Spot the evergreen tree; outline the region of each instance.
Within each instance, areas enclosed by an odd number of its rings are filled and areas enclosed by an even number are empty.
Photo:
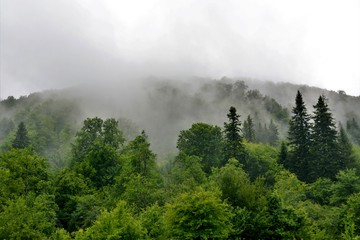
[[[295,106],[292,110],[292,114],[293,114],[289,123],[288,137],[290,150],[290,155],[288,159],[288,163],[284,165],[287,166],[289,170],[297,174],[298,178],[304,181],[308,181],[310,151],[311,139],[310,131],[311,127],[310,120],[310,116],[308,115],[306,107],[301,94],[298,90],[295,101]]]
[[[313,139],[312,150],[313,160],[311,166],[312,180],[315,180],[319,177],[324,177],[334,179],[338,171],[345,166],[339,160],[338,148],[337,139],[337,133],[333,117],[328,106],[326,96],[321,95],[318,100],[317,104],[313,106],[315,110],[313,118],[314,124],[312,134],[312,141]]]
[[[244,121],[243,126],[243,130],[244,138],[249,142],[255,142],[255,135],[254,124],[252,119],[250,115],[248,115],[247,119]]]
[[[279,136],[278,127],[274,124],[273,120],[271,120],[268,131],[268,142],[271,146],[275,146],[277,145],[279,140]]]
[[[240,115],[239,116],[236,112],[236,108],[232,106],[231,106],[227,115],[229,122],[224,124],[225,139],[224,146],[224,154],[223,165],[231,158],[235,158],[239,160],[244,160],[245,156],[245,149],[243,145],[243,138],[241,134],[241,123],[239,119]]]
[[[21,123],[18,125],[17,133],[16,131],[16,136],[13,142],[12,141],[12,146],[13,148],[22,149],[27,147],[28,145],[29,147],[30,142],[28,137],[27,130],[24,123],[23,122],[19,122]]]
[[[290,167],[288,165],[288,151],[286,142],[282,141],[280,147],[280,151],[278,159],[278,163],[283,164],[285,168],[286,168]]]

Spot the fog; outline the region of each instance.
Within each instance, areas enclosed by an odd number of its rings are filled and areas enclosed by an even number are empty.
[[[194,0],[176,1],[154,0],[150,1],[76,0],[49,1],[45,0],[1,0],[0,62],[1,97],[26,95],[32,92],[56,88],[102,84],[111,87],[116,84],[131,90],[136,89],[130,83],[153,76],[169,79],[190,79],[194,76],[220,79],[222,76],[255,78],[277,82],[288,82],[304,84],[335,90],[344,90],[350,95],[360,96],[360,2],[356,0],[338,1],[287,1],[283,0],[267,1],[254,0],[232,1],[210,1]]]

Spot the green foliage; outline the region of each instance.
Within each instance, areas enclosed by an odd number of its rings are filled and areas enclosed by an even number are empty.
[[[239,116],[236,112],[236,108],[232,106],[231,108],[230,106],[229,112],[227,115],[229,121],[228,123],[224,123],[224,129],[225,137],[223,157],[224,157],[222,165],[225,165],[227,161],[231,158],[235,158],[241,161],[244,161],[246,155],[245,150],[243,144],[243,138],[241,134],[241,123],[239,119],[240,115]]]
[[[341,124],[340,123],[340,127],[338,135],[339,153],[338,151],[339,156],[339,160],[344,167],[347,168],[351,168],[355,167],[355,157],[353,152],[352,145],[346,133]]]
[[[355,240],[356,239],[355,237],[356,235],[359,239],[360,233],[360,193],[356,193],[348,198],[347,201],[344,211],[346,214],[343,220],[345,224],[345,236],[353,236]]]
[[[274,180],[274,175],[277,171],[279,167],[277,166],[276,162],[279,154],[276,148],[269,145],[258,144],[254,143],[246,143],[245,146],[248,154],[247,159],[244,165],[244,169],[252,181],[258,177],[265,177],[268,184],[273,184]]]
[[[288,144],[290,148],[290,155],[288,159],[288,162],[284,164],[285,167],[296,174],[300,180],[305,181],[309,181],[312,179],[309,175],[310,165],[309,165],[311,139],[310,130],[311,129],[310,116],[308,115],[306,107],[301,94],[298,90],[295,101],[295,106],[292,110],[292,116],[289,122],[288,139],[289,143]]]
[[[194,123],[190,129],[181,131],[179,137],[177,141],[177,148],[181,151],[188,155],[194,155],[202,158],[201,163],[202,161],[203,168],[206,173],[210,173],[212,167],[216,167],[220,164],[222,149],[222,135],[220,127],[207,124],[203,123]]]
[[[175,161],[170,173],[170,180],[172,185],[178,185],[182,184],[186,186],[192,187],[197,186],[205,182],[206,178],[205,172],[203,170],[201,164],[201,158],[194,156],[188,156],[184,153],[180,152],[178,156],[175,159]]]
[[[274,120],[271,120],[269,126],[269,132],[268,141],[271,146],[277,146],[279,141],[279,135],[278,128],[273,121]]]
[[[44,194],[37,196],[31,194],[26,197],[22,196],[13,200],[9,200],[0,213],[0,239],[44,239],[50,236],[55,230],[55,224],[56,216],[55,212],[56,206],[52,197]]]
[[[59,208],[57,213],[60,225],[66,229],[71,232],[76,230],[77,226],[82,226],[84,223],[78,223],[71,219],[74,219],[72,215],[76,209],[78,200],[77,196],[81,196],[90,193],[91,189],[90,189],[86,180],[82,175],[75,172],[67,169],[62,169],[56,176],[53,184],[55,188],[55,201]]]
[[[230,159],[228,164],[223,167],[219,169],[215,169],[214,173],[212,177],[213,181],[217,184],[222,194],[222,199],[227,201],[234,207],[245,207],[249,209],[253,209],[260,208],[264,207],[266,203],[266,197],[267,191],[263,184],[263,182],[259,179],[252,183],[250,181],[247,175],[243,169],[239,166],[239,162],[235,159]]]
[[[298,203],[305,200],[306,188],[306,184],[298,179],[295,175],[285,170],[278,172],[275,177],[276,181],[274,188],[274,192],[277,196],[279,198],[284,202],[291,206],[296,207]]]
[[[149,207],[141,213],[140,218],[141,223],[144,228],[145,228],[150,239],[167,239],[164,235],[165,230],[164,223],[164,207],[160,207],[156,202],[155,204]]]
[[[27,132],[27,130],[24,123],[22,121],[18,126],[18,128],[16,132],[15,138],[12,144],[12,147],[15,148],[22,149],[28,147],[30,143],[29,138]]]
[[[129,143],[125,150],[124,158],[128,165],[126,170],[128,174],[133,173],[148,177],[152,176],[158,172],[155,160],[156,160],[156,156],[150,148],[150,144],[148,141],[148,137],[143,130],[141,135],[137,136],[134,140]]]
[[[333,192],[333,196],[331,198],[331,203],[335,205],[339,205],[346,202],[347,198],[353,194],[360,192],[360,178],[356,173],[355,169],[349,169],[345,170],[341,170],[336,176],[336,180],[337,180],[334,184],[332,188]]]
[[[247,118],[244,122],[243,125],[243,129],[242,129],[244,137],[248,142],[255,142],[256,139],[254,125],[253,121],[250,115],[249,114]]]
[[[30,149],[26,148],[27,149],[12,149],[8,151],[4,151],[0,153],[0,174],[3,181],[0,182],[0,187],[1,189],[0,194],[0,199],[7,199],[12,198],[23,195],[26,195],[31,192],[39,193],[46,192],[48,185],[46,182],[48,180],[47,165],[46,160],[38,155]]]
[[[278,163],[283,165],[284,166],[288,164],[288,150],[287,143],[283,141],[282,141],[280,145],[280,151],[278,159]],[[287,166],[286,166],[287,168],[289,167]]]
[[[124,184],[125,189],[123,195],[122,193],[122,198],[126,200],[131,206],[134,206],[137,211],[144,209],[152,205],[156,202],[162,203],[164,202],[163,198],[164,194],[161,187],[161,183],[155,179],[147,178],[139,174],[132,174]]]
[[[219,197],[215,193],[206,191],[201,188],[199,188],[194,191],[187,193],[180,194],[173,202],[166,205],[165,220],[165,225],[167,232],[169,238],[174,239],[226,239],[229,234],[233,230],[230,221],[232,215],[229,206],[221,201]]]
[[[313,119],[314,123],[312,131],[312,153],[313,159],[311,163],[311,167],[312,179],[315,180],[319,177],[324,177],[334,179],[338,171],[345,167],[343,162],[340,162],[338,151],[339,150],[337,142],[337,132],[335,126],[334,120],[328,106],[326,98],[323,95],[319,97],[317,104],[313,106],[315,109]]]
[[[329,205],[330,203],[330,197],[332,196],[333,192],[333,181],[327,178],[318,178],[315,182],[310,184],[306,192],[307,198],[312,200],[316,203],[320,204],[321,205]]]
[[[126,202],[122,201],[119,201],[116,207],[111,211],[103,211],[98,218],[91,227],[87,228],[85,231],[81,230],[77,231],[75,239],[84,239],[88,240],[95,239],[93,240],[112,239],[127,239],[131,240],[144,239],[146,234],[139,221],[134,218],[129,210],[127,209]]]
[[[91,119],[89,118],[84,121],[84,125],[81,130],[77,133],[77,137],[75,143],[72,148],[72,154],[71,169],[87,178],[89,178],[94,185],[99,188],[100,187],[111,184],[115,181],[115,178],[119,171],[120,166],[119,165],[118,153],[120,146],[124,141],[121,131],[117,128],[117,122],[113,119],[108,119],[104,121],[101,119],[96,117]]]

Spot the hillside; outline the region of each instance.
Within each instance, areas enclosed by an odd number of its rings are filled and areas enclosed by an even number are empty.
[[[86,117],[98,116],[103,117],[113,117],[122,121],[130,139],[142,130],[146,131],[149,136],[154,150],[161,154],[175,151],[175,143],[180,130],[188,128],[195,122],[202,122],[222,126],[229,106],[237,107],[242,122],[250,115],[254,121],[256,128],[268,127],[272,121],[279,128],[280,138],[285,138],[288,127],[290,112],[294,104],[295,95],[298,88],[302,93],[310,113],[318,97],[323,93],[328,99],[328,103],[337,123],[341,122],[345,126],[348,121],[360,122],[360,98],[349,96],[343,93],[336,93],[322,89],[285,83],[274,83],[249,80],[236,80],[225,78],[218,80],[202,79],[198,78],[184,81],[166,80],[150,78],[145,81],[136,81],[126,84],[110,86],[80,86],[75,88],[37,93],[17,99],[9,98],[1,102],[1,122],[0,134],[2,142],[6,141],[6,135],[10,132],[14,133],[14,127],[22,120],[29,126],[30,132],[38,128],[44,123],[56,133],[50,138],[58,138],[58,134],[66,127],[74,131]],[[51,141],[47,141],[45,145],[38,148],[51,149]],[[355,134],[351,132],[353,142],[360,143]],[[34,138],[37,133],[32,133]]]
[[[359,236],[360,156],[357,98],[321,90],[324,95],[330,94],[328,102],[335,101],[333,106],[343,106],[341,111],[329,109],[324,96],[314,98],[314,113],[304,114],[302,93],[295,91],[297,109],[290,113],[291,103],[286,108],[285,98],[268,89],[269,96],[257,89],[249,87],[246,81],[194,79],[190,82],[170,81],[151,78],[141,84],[137,82],[121,86],[87,86],[36,93],[17,99],[11,97],[1,102],[0,132],[1,136],[0,163],[0,239],[25,239],[185,239],[355,239]],[[340,128],[332,117],[334,113],[346,120],[346,127]],[[308,93],[314,90],[303,87],[303,91]],[[292,94],[283,91],[284,96]]]

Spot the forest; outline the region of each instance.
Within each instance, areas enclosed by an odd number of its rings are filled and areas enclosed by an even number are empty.
[[[0,102],[0,239],[51,239],[56,240],[83,239],[360,239],[360,97],[347,96],[344,91],[334,92],[303,86],[284,84],[271,88],[268,83],[223,78],[219,80],[199,79],[190,83],[148,79],[141,89],[126,96],[127,89],[95,95],[93,91],[81,92],[76,89],[53,90],[16,98],[11,96]]]

